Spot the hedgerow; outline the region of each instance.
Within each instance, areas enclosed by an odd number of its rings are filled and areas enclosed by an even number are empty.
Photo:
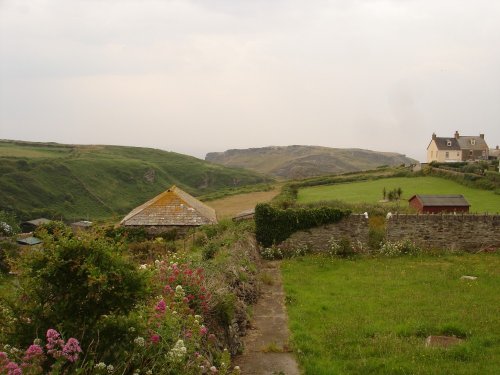
[[[283,209],[275,208],[268,204],[258,204],[255,209],[256,238],[259,243],[266,247],[282,242],[295,232],[298,231],[336,222],[349,215],[350,211],[330,207],[306,208],[293,208]]]

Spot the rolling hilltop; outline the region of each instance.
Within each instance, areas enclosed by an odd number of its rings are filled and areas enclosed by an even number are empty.
[[[228,150],[224,152],[213,152],[207,154],[205,160],[226,166],[239,167],[274,176],[283,179],[292,179],[373,169],[382,165],[395,165],[416,163],[416,160],[409,158],[404,155],[396,153],[380,152],[358,149],[341,149],[316,146],[305,146],[296,145],[280,147],[274,146],[258,148]]]
[[[0,209],[9,209],[17,213],[20,218],[33,218],[37,216],[72,219],[91,218],[105,218],[122,215],[137,205],[146,201],[174,184],[194,195],[206,194],[224,188],[254,184],[269,181],[266,177],[250,171],[217,165],[193,157],[171,152],[147,148],[116,146],[95,146],[67,145],[51,143],[37,143],[0,140]]]

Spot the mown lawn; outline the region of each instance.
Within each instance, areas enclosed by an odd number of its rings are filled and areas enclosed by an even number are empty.
[[[500,283],[500,256],[493,254],[469,254],[462,255],[385,258],[362,258],[354,260],[332,259],[320,256],[309,256],[283,262],[282,269],[292,336],[292,343],[303,371],[311,375],[332,374],[498,374],[500,367],[500,297],[498,290]],[[447,349],[425,347],[425,340],[428,335],[454,335],[465,338],[463,344]],[[474,281],[460,280],[461,275],[473,275],[479,278]]]
[[[383,198],[382,193],[384,186],[387,191],[401,187],[403,193],[401,205],[406,207],[408,204],[407,199],[416,194],[463,194],[471,205],[470,212],[484,212],[495,213],[500,212],[500,196],[491,191],[470,188],[449,180],[436,177],[398,177],[384,179],[311,187],[300,189],[298,195],[298,199],[299,203],[308,203],[320,201],[335,200],[341,200],[350,203],[376,203]]]

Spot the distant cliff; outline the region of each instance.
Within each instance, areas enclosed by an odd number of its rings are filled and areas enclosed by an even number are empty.
[[[227,166],[244,168],[284,179],[292,179],[372,169],[382,165],[390,166],[416,163],[417,161],[401,154],[388,152],[381,152],[359,149],[343,149],[314,146],[293,145],[280,147],[276,146],[257,148],[228,150],[224,152],[211,152],[206,155],[205,160]]]

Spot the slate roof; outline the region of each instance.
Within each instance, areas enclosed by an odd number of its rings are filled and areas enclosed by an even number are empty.
[[[31,245],[29,246],[36,245],[42,243],[42,240],[38,238],[34,237],[28,237],[24,238],[18,238],[16,242],[22,245]]]
[[[458,142],[461,149],[476,150],[488,150],[489,148],[484,139],[484,138],[477,136],[461,136],[458,138]],[[475,141],[473,145],[471,141]]]
[[[53,221],[45,218],[39,218],[37,219],[36,219],[24,222],[23,224],[30,224],[35,226],[39,226],[43,224],[47,224]]]
[[[451,206],[458,207],[458,206],[462,207],[467,206],[465,207],[470,207],[470,205],[464,197],[464,196],[460,194],[458,195],[414,195],[408,200],[411,201],[416,198],[421,202],[423,206]]]
[[[439,151],[440,150],[461,150],[460,144],[459,143],[456,138],[452,137],[450,138],[440,137],[436,137],[434,140]],[[452,145],[448,146],[448,142],[452,143],[450,144]]]
[[[255,214],[255,209],[253,208],[241,212],[236,215],[232,218],[233,221],[237,221],[249,219],[253,219]]]
[[[179,188],[172,186],[171,188],[131,211],[119,224],[126,226],[197,226],[217,223],[216,214],[214,209],[204,204]]]

